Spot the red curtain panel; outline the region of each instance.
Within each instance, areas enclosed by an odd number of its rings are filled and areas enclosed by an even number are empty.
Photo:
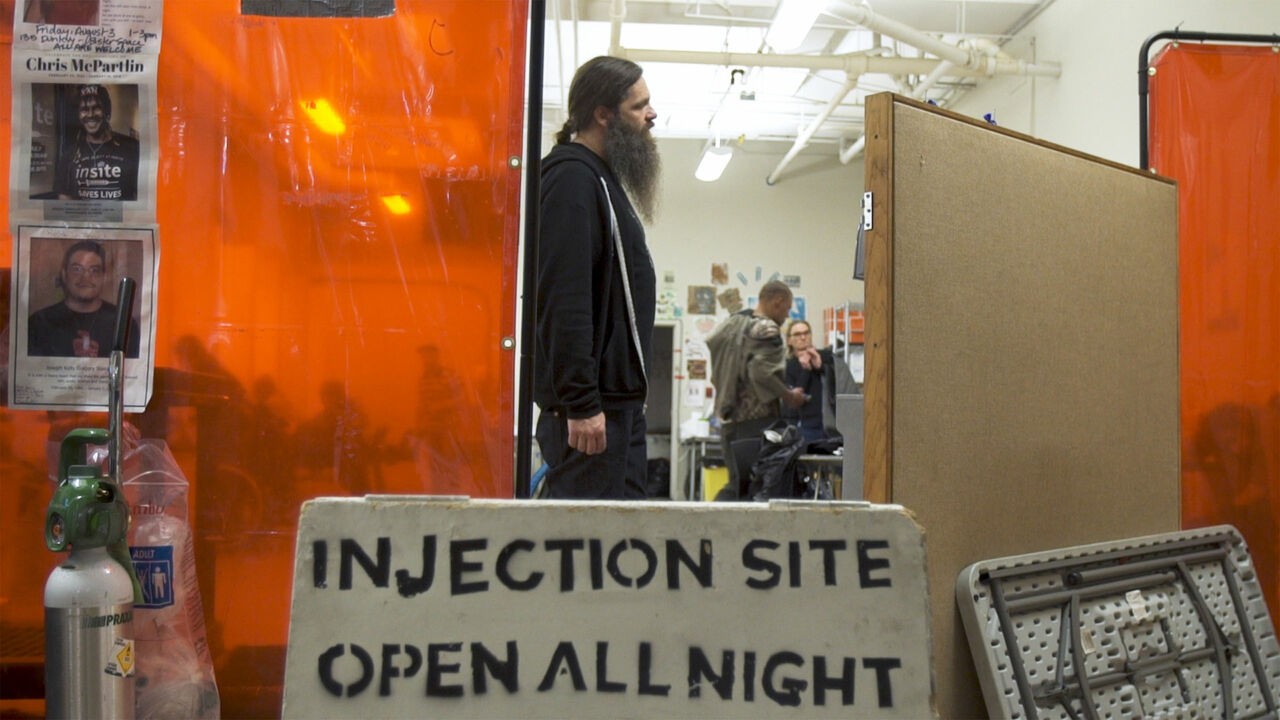
[[[1280,610],[1280,273],[1280,53],[1270,46],[1177,44],[1166,45],[1150,65],[1150,153],[1152,170],[1179,181],[1183,524],[1188,528],[1223,523],[1235,525],[1246,538],[1273,616]]]
[[[374,493],[512,497],[514,441],[514,354],[502,341],[514,337],[522,163],[524,116],[523,103],[528,3],[523,0],[399,0],[384,17],[280,17],[243,13],[240,0],[165,3],[159,67],[157,218],[160,242],[154,396],[146,412],[126,418],[147,436],[166,440],[189,481],[197,568],[225,718],[279,715],[298,509],[309,497]],[[0,423],[0,663],[40,659],[43,582],[59,557],[43,547],[44,512],[52,491],[46,447],[72,427],[106,427],[105,413],[68,414],[2,409]],[[7,102],[12,90],[8,50],[0,72]],[[12,237],[0,234],[0,263],[10,264]],[[10,43],[15,5],[0,2]],[[10,171],[8,144],[0,168]],[[0,118],[7,139],[11,117]]]

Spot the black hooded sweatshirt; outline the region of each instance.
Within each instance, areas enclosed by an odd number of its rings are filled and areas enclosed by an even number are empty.
[[[607,408],[643,407],[648,390],[644,369],[649,366],[656,301],[656,277],[642,225],[624,190],[606,163],[584,144],[568,143],[555,146],[543,160],[541,172],[541,210],[537,266],[537,328],[534,389],[534,400],[542,409],[564,411],[569,418],[589,418]],[[640,346],[635,348],[620,269],[610,231],[609,211],[600,178],[604,178],[620,230]]]

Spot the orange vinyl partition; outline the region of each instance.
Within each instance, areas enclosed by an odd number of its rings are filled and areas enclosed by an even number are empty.
[[[288,619],[294,538],[300,503],[315,496],[397,493],[513,496],[514,354],[502,341],[514,337],[520,205],[523,110],[527,3],[522,0],[398,0],[394,14],[381,18],[287,18],[241,15],[240,0],[165,2],[158,84],[159,117],[157,201],[160,247],[154,393],[146,412],[127,417],[146,437],[165,439],[189,479],[198,574],[225,718],[278,716]],[[44,511],[53,490],[46,448],[72,426],[106,427],[106,413],[51,413],[0,409],[0,645],[0,701],[43,696],[23,678],[36,677],[42,653],[42,587],[57,557],[43,546]],[[346,125],[340,134],[325,133],[309,119],[304,106],[326,100]],[[1,250],[4,300],[8,303],[12,239],[6,230]],[[13,0],[0,3],[7,46],[12,44]],[[11,96],[10,51],[5,51],[0,76]],[[13,119],[4,112],[5,137]]]
[[[1168,44],[1152,62],[1150,144],[1152,169],[1179,182],[1181,419],[1183,471],[1183,525],[1189,528],[1227,522],[1238,527],[1247,541],[1273,616],[1280,610],[1280,56],[1271,46]]]

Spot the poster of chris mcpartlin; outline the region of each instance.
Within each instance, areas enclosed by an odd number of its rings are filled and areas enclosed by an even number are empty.
[[[124,404],[129,410],[142,411],[151,393],[158,246],[155,227],[116,228],[18,225],[14,238],[16,259],[9,317],[9,398],[11,407],[71,410],[102,409],[108,401],[107,363],[125,316],[118,306],[120,278],[129,277],[136,283],[124,349]]]
[[[151,224],[155,222],[155,183],[158,154],[157,103],[155,85],[163,4],[158,0],[103,0],[99,2],[19,0],[15,13],[12,58],[12,119],[10,175],[10,222]]]

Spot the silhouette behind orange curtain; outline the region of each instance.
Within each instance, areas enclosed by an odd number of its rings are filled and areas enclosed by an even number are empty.
[[[512,497],[514,359],[501,340],[515,335],[515,296],[521,169],[508,161],[521,155],[527,2],[523,0],[401,0],[390,17],[325,19],[240,16],[238,0],[166,3],[157,88],[160,128],[157,208],[161,247],[156,344],[156,393],[146,413],[128,417],[146,436],[166,439],[189,480],[197,566],[224,717],[271,717],[279,713],[297,513],[301,502],[319,495],[378,493],[460,493],[478,497]],[[39,634],[42,583],[56,557],[43,548],[43,506],[50,494],[44,445],[59,414],[0,411],[0,462],[6,473],[0,516],[0,661],[13,658],[11,627]],[[323,99],[346,126],[330,135],[308,115]],[[9,95],[11,59],[3,52],[2,82]],[[0,0],[9,34],[15,5]],[[0,257],[9,261],[13,241],[5,232]],[[39,500],[11,503],[11,490]]]
[[[1153,62],[1149,104],[1152,169],[1179,182],[1181,391],[1183,450],[1183,524],[1188,528],[1228,522],[1240,529],[1248,544],[1273,616],[1280,610],[1280,243],[1280,77],[1280,56],[1269,46],[1179,44],[1166,46]]]

